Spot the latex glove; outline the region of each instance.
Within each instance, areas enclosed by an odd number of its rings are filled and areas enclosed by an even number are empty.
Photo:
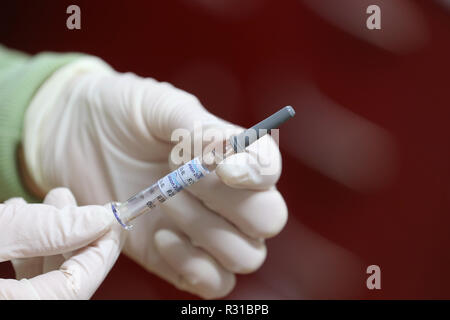
[[[60,188],[51,191],[46,198],[46,204],[28,204],[21,198],[13,198],[0,205],[0,262],[12,260],[16,273],[17,280],[11,279],[0,279],[0,298],[7,299],[87,299],[91,297],[107,275],[119,255],[124,239],[124,232],[116,227],[110,212],[105,206],[93,206],[77,207],[73,196],[69,190]],[[50,271],[49,268],[54,269],[55,263],[62,253],[73,252],[67,260],[62,259],[62,263],[57,270]]]
[[[170,140],[172,131],[177,128],[192,129],[195,121],[202,121],[204,127],[229,128],[229,124],[207,112],[196,97],[168,84],[130,74],[119,74],[94,59],[85,59],[61,69],[44,84],[35,97],[27,112],[25,124],[24,149],[28,169],[37,185],[45,191],[59,184],[69,187],[81,203],[104,203],[113,200],[124,201],[137,192],[155,182],[169,172],[168,160],[173,144]],[[269,135],[250,146],[252,151],[232,157],[256,157],[254,152],[261,144],[266,163],[270,162],[276,170],[272,175],[260,175],[258,164],[246,165],[219,164],[215,174],[211,174],[150,213],[134,221],[135,228],[130,232],[124,251],[136,262],[180,288],[205,298],[221,297],[229,293],[235,284],[235,273],[250,273],[260,267],[267,255],[263,239],[279,233],[287,221],[287,208],[281,195],[274,186],[281,172],[281,157],[277,146]]]

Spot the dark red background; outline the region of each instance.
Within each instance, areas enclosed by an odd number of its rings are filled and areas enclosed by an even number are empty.
[[[266,1],[256,14],[246,19],[227,20],[188,5],[183,1],[22,1],[3,1],[0,5],[0,44],[32,53],[48,50],[59,51],[80,51],[99,56],[120,71],[129,71],[171,82],[197,95],[208,109],[219,116],[247,127],[263,117],[254,101],[251,76],[264,69],[270,61],[282,61],[291,72],[298,72],[315,82],[322,92],[340,104],[386,129],[392,134],[399,149],[399,171],[393,184],[385,190],[364,195],[344,187],[306,166],[287,152],[283,153],[283,173],[278,186],[286,199],[291,215],[297,217],[310,228],[361,257],[368,264],[381,265],[383,289],[379,292],[363,291],[361,298],[450,298],[450,96],[450,42],[450,13],[430,1],[417,1],[431,32],[430,41],[421,49],[405,56],[397,56],[360,41],[326,22],[296,0]],[[189,298],[193,296],[178,291],[142,269],[122,255],[94,298]],[[189,61],[213,61],[227,69],[240,81],[240,95],[234,106],[224,106],[228,92],[211,78],[207,87],[177,80],[177,72]],[[82,31],[69,31],[66,27],[66,7],[77,3],[82,9]],[[293,246],[288,240],[288,231],[268,242],[269,256],[265,268],[282,262],[271,258],[271,252]],[[13,277],[12,267],[4,263],[0,265],[0,274],[4,277]],[[281,150],[295,146],[295,138],[283,140],[281,131]],[[254,280],[254,276],[240,277],[237,290]],[[295,127],[295,119],[288,125]],[[273,85],[278,83],[274,76]]]

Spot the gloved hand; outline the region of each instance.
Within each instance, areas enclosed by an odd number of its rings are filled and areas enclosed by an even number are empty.
[[[25,123],[24,148],[27,167],[35,182],[42,190],[48,190],[54,186],[61,185],[69,187],[81,203],[105,203],[113,200],[124,201],[137,192],[155,182],[169,172],[168,159],[172,148],[171,133],[178,128],[192,130],[196,120],[206,127],[227,131],[231,125],[207,112],[195,97],[166,83],[141,78],[133,74],[120,74],[93,58],[85,58],[58,71],[42,87],[33,100],[27,112]],[[275,169],[272,175],[261,175],[259,163],[245,164],[223,163],[211,174],[150,213],[137,219],[124,247],[125,253],[149,271],[153,272],[180,288],[205,298],[225,297],[235,285],[235,273],[249,273],[260,267],[266,256],[264,239],[276,235],[287,221],[287,208],[281,195],[274,186],[281,172],[281,158],[277,145],[269,135],[250,146],[250,152],[232,156],[245,159],[260,156]],[[240,129],[232,125],[235,131]]]
[[[12,260],[17,279],[0,279],[0,299],[89,299],[100,285],[115,262],[119,254],[125,239],[125,234],[115,224],[110,211],[105,206],[95,206],[77,207],[74,197],[68,189],[59,188],[53,190],[47,195],[43,204],[28,204],[21,198],[13,198],[0,205],[0,262]]]

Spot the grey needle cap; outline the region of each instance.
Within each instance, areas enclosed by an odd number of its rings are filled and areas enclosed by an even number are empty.
[[[231,137],[230,142],[236,153],[244,151],[245,148],[266,134],[272,129],[279,128],[283,123],[291,118],[295,115],[294,109],[290,106],[286,106],[262,121],[238,135]]]

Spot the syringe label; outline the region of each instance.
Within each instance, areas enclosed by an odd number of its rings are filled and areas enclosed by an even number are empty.
[[[158,185],[161,191],[162,195],[164,195],[165,199],[157,199],[162,202],[168,198],[173,196],[184,188],[196,182],[203,177],[208,171],[203,168],[199,159],[195,158],[164,177],[158,181]]]
[[[196,182],[204,176],[207,172],[207,170],[205,170],[201,164],[200,160],[198,158],[194,158],[194,159],[190,161],[184,165],[177,169],[178,173],[184,184],[184,187],[188,186]]]

